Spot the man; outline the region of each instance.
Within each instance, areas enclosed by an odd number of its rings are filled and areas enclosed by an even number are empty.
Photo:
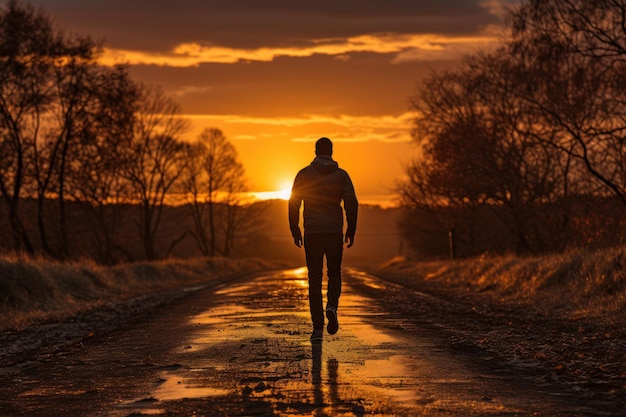
[[[324,322],[322,292],[323,260],[326,256],[328,283],[326,313],[328,334],[335,334],[339,327],[337,313],[341,291],[341,267],[344,240],[348,249],[353,246],[357,220],[358,203],[352,182],[347,172],[340,168],[332,158],[333,146],[330,139],[322,137],[315,144],[315,158],[310,165],[299,171],[295,178],[289,203],[289,219],[290,229],[296,246],[302,247],[303,239],[299,225],[301,204],[304,202],[304,244],[309,283],[309,301],[313,330],[310,341],[317,344],[322,341]],[[342,201],[346,213],[347,227],[344,239]]]

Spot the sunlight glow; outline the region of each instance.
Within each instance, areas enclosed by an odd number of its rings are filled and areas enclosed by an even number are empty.
[[[297,277],[304,278],[306,277],[308,273],[308,269],[305,267],[301,267],[291,271],[293,275]],[[297,281],[293,281],[299,285],[304,286],[308,285],[308,282],[307,282],[303,280],[299,280]]]
[[[289,200],[291,193],[291,183],[284,182],[279,190],[274,191],[260,192],[254,192],[250,193],[257,199],[262,200],[278,199],[283,200]]]
[[[289,200],[291,196],[291,189],[292,187],[290,183],[283,183],[279,191],[278,190],[279,196],[279,198],[283,200]]]

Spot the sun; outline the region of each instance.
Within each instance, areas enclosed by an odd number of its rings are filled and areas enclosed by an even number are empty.
[[[291,195],[291,184],[287,183],[283,183],[280,188],[276,193],[278,199],[285,200],[289,200],[289,199]]]
[[[258,200],[271,200],[275,199],[284,200],[289,200],[291,193],[291,183],[287,182],[284,182],[274,191],[251,192],[252,197]]]

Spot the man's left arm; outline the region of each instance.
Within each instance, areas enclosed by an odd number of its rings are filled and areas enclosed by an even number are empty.
[[[342,197],[346,214],[347,227],[345,239],[345,242],[348,243],[347,247],[350,248],[354,243],[354,237],[356,230],[358,211],[358,202],[352,181],[346,171],[345,176]]]

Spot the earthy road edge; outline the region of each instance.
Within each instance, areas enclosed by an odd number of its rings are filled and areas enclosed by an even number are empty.
[[[437,327],[448,333],[451,347],[464,351],[477,350],[483,352],[482,357],[488,358],[514,370],[517,375],[538,386],[559,386],[571,394],[593,403],[599,408],[613,411],[626,409],[626,341],[624,329],[616,329],[614,324],[605,324],[595,320],[573,319],[555,314],[549,314],[529,304],[509,303],[488,291],[471,291],[464,285],[448,286],[409,274],[399,274],[384,268],[363,268],[363,270],[388,282],[409,290],[404,292],[404,304],[411,304],[411,297],[416,304],[431,304],[420,308],[437,311]],[[433,304],[429,302],[418,294],[432,295]]]
[[[75,315],[58,320],[32,325],[20,331],[5,331],[0,334],[0,367],[24,366],[42,359],[59,353],[65,347],[81,343],[95,335],[103,335],[124,327],[136,320],[146,317],[158,309],[171,304],[189,296],[199,291],[217,287],[224,284],[242,281],[264,271],[257,270],[229,274],[215,277],[204,283],[147,294],[125,300],[111,301],[99,305]]]

